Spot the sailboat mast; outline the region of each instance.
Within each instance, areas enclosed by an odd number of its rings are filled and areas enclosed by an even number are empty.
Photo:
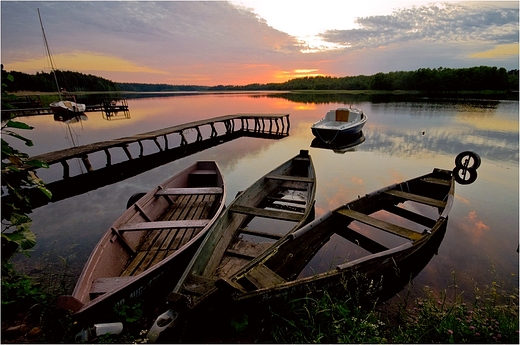
[[[61,92],[59,86],[56,74],[52,57],[49,46],[44,29],[43,24],[40,13],[39,8],[37,10],[42,31],[44,42],[45,48],[47,53],[48,59],[49,60],[54,77],[58,93],[60,100],[62,100],[61,96]]]

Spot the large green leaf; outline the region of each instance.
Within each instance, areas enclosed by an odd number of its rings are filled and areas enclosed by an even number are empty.
[[[35,127],[30,126],[25,123],[17,121],[9,120],[5,125],[5,127],[15,128],[22,129],[31,130]]]

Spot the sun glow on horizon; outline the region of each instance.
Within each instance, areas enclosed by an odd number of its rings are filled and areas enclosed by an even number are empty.
[[[283,79],[283,81],[285,81],[298,78],[309,77],[323,76],[323,74],[319,73],[317,73],[319,69],[294,69],[296,70],[288,71],[281,71],[277,72],[275,77],[278,79]]]
[[[472,54],[468,57],[473,58],[498,58],[512,56],[519,54],[519,43],[513,43],[509,44],[496,45],[493,49],[488,50]]]

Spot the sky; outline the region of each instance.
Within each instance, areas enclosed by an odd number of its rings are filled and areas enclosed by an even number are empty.
[[[39,9],[56,68],[96,75],[117,82],[158,83],[181,85],[244,85],[254,83],[279,83],[299,77],[320,75],[338,77],[376,74],[380,72],[411,71],[421,68],[463,68],[483,65],[519,69],[519,1],[456,1],[440,2],[413,0],[257,0],[213,1],[7,1],[1,0],[1,60],[5,70],[29,73],[51,70],[46,53],[37,10]]]

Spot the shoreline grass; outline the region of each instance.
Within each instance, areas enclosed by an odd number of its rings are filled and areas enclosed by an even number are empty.
[[[355,291],[340,297],[324,292],[319,296],[288,300],[271,309],[259,319],[256,312],[240,313],[227,320],[226,330],[209,338],[205,337],[203,342],[216,343],[224,342],[247,343],[443,343],[519,343],[518,286],[506,287],[494,281],[482,286],[474,285],[473,297],[469,298],[453,284],[438,292],[426,286],[412,300],[407,297],[398,301],[394,299],[378,304],[376,299],[366,303],[367,291]],[[67,343],[73,340],[78,329],[69,314],[55,308],[54,302],[62,291],[53,284],[52,291],[47,291],[45,286],[26,276],[12,274],[2,276],[2,304],[3,308],[2,337],[4,343]],[[105,335],[93,342],[112,343],[146,343],[144,336],[157,315],[155,309],[140,303],[118,311],[125,330],[118,336]]]

